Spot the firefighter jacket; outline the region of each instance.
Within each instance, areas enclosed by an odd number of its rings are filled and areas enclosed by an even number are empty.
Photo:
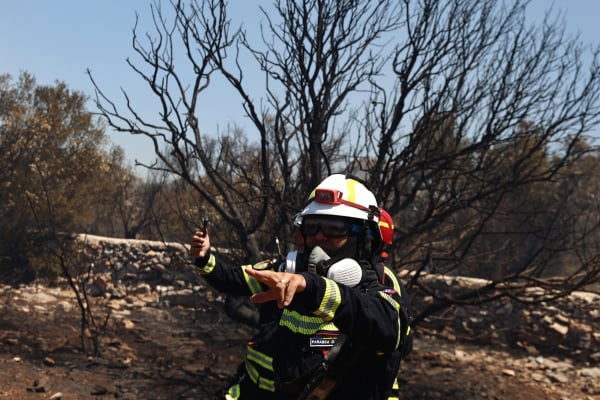
[[[262,383],[266,386],[272,384],[275,399],[296,399],[307,383],[322,366],[324,357],[332,348],[342,333],[347,340],[339,360],[330,365],[330,373],[335,373],[337,384],[327,399],[383,399],[389,387],[389,365],[395,351],[399,348],[402,337],[400,294],[393,289],[380,284],[374,271],[365,264],[362,281],[357,287],[351,288],[313,273],[301,272],[306,281],[306,289],[301,293],[296,294],[291,304],[280,312],[271,335],[264,345],[270,347],[259,354],[270,355],[259,361],[266,371],[272,367],[273,377],[272,382],[267,379]],[[250,295],[267,290],[264,286],[244,271],[249,266],[233,267],[222,262],[210,251],[204,258],[195,260],[199,271],[214,288],[227,293],[239,295]]]

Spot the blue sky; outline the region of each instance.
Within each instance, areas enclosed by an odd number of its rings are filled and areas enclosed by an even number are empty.
[[[122,87],[139,101],[148,97],[148,90],[126,65],[126,57],[135,57],[131,45],[132,30],[137,10],[144,26],[150,26],[149,0],[3,0],[0,15],[0,73],[9,73],[15,78],[23,71],[27,71],[34,76],[39,84],[53,84],[56,80],[65,82],[71,89],[81,91],[92,97],[93,88],[85,70],[90,69],[99,86],[113,98],[121,96],[118,90]],[[599,44],[600,28],[598,22],[600,11],[600,0],[533,0],[529,8],[531,18],[541,18],[544,11],[554,3],[554,7],[565,12],[567,31],[571,34],[580,33],[582,42]],[[228,93],[215,88],[210,97],[211,101],[203,105],[206,130],[222,128],[230,121],[245,128],[240,107],[232,102],[233,97],[228,97]],[[154,158],[150,145],[144,138],[109,132],[112,142],[123,147],[129,160],[137,159],[148,162]],[[256,4],[270,5],[272,0],[248,1],[244,0],[230,0],[232,18],[251,27],[257,25],[260,15]]]

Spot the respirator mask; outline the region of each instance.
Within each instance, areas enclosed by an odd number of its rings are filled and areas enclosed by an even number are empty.
[[[351,287],[353,287],[359,284],[362,278],[362,267],[357,261],[351,258],[344,258],[334,262],[329,255],[320,247],[316,246],[312,250],[308,257],[308,271],[335,281],[336,282]]]

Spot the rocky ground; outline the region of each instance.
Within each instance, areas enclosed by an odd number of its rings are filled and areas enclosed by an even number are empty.
[[[111,311],[99,340],[100,356],[94,357],[81,353],[80,317],[73,293],[68,287],[52,288],[31,285],[17,289],[6,286],[0,288],[0,399],[215,399],[243,358],[244,341],[252,335],[252,328],[231,319],[225,314],[222,297],[202,286],[196,287],[192,296],[182,296],[180,292],[161,292],[140,290],[109,301],[104,297],[92,297],[96,316],[101,323],[106,312]],[[458,340],[446,330],[441,337],[436,327],[425,325],[415,331],[415,351],[403,362],[400,373],[401,398],[405,400],[426,399],[468,400],[473,399],[557,400],[600,399],[600,368],[589,363],[569,358],[498,346],[483,346]]]

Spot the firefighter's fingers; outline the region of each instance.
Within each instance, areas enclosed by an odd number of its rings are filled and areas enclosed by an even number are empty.
[[[286,294],[287,289],[289,284],[289,280],[287,279],[282,279],[284,278],[278,280],[275,286],[272,290],[276,293],[276,300],[279,308],[283,308],[285,306],[284,302]]]
[[[276,301],[279,308],[283,308],[286,294],[286,291],[289,284],[289,279],[286,279],[280,275],[272,271],[261,271],[247,270],[248,274],[254,276],[256,279],[270,287],[270,289],[264,292],[258,293],[251,297],[252,301],[257,304],[269,301]]]
[[[295,294],[303,291],[306,286],[306,281],[302,275],[282,272],[268,271],[258,271],[251,269],[246,269],[246,272],[251,276],[270,287],[270,290],[253,296],[252,301],[256,303],[262,303],[268,301],[276,301],[280,308],[288,306],[291,302]]]
[[[251,299],[253,303],[258,304],[264,303],[269,301],[273,301],[277,299],[277,295],[275,291],[271,289],[267,291],[255,294],[251,296]]]
[[[279,308],[283,308],[285,306],[284,303],[285,295],[286,291],[285,286],[281,287],[276,286],[271,289],[263,292],[252,295],[251,297],[252,303],[259,304],[271,301],[276,301]]]
[[[284,274],[267,270],[255,270],[251,268],[246,268],[246,273],[261,282],[265,284],[270,288],[276,287],[280,280],[285,279],[279,275]]]
[[[285,289],[283,295],[282,307],[286,307],[289,306],[292,300],[296,293],[302,292],[306,286],[306,282],[303,276],[298,274],[294,274],[290,280],[290,281],[286,283]]]

